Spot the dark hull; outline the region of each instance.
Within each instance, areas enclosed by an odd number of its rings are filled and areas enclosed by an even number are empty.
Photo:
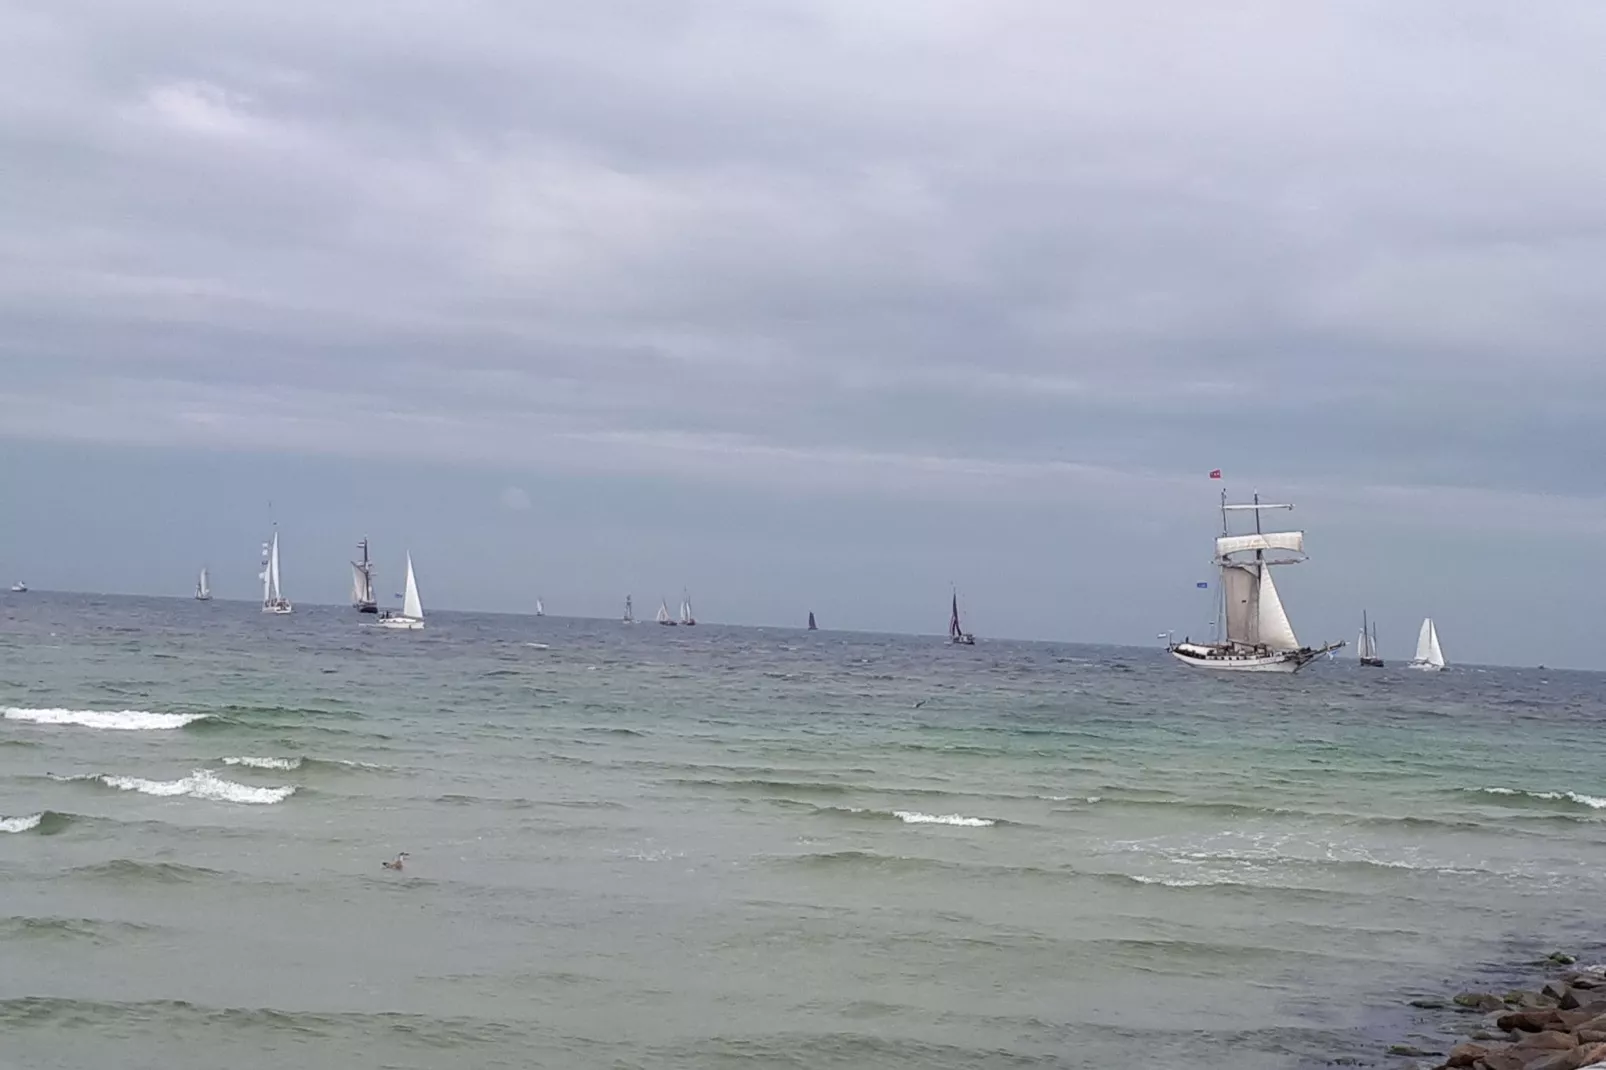
[[[1361,658],[1359,662],[1362,667],[1371,667],[1380,668],[1385,667],[1384,661],[1379,658]]]
[[[374,614],[378,612],[377,604],[363,603],[365,604],[359,604],[355,607],[359,613]]]

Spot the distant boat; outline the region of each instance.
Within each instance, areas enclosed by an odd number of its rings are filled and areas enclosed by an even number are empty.
[[[963,645],[974,645],[974,636],[962,630],[957,602],[957,594],[955,590],[952,600],[949,627],[949,637],[951,643]]]
[[[1293,509],[1293,505],[1260,503],[1258,493],[1251,504],[1228,504],[1225,491],[1221,492],[1222,534],[1217,538],[1215,562],[1220,571],[1221,610],[1216,618],[1225,622],[1225,635],[1219,641],[1199,644],[1188,639],[1169,648],[1174,657],[1188,665],[1221,670],[1292,673],[1318,657],[1345,645],[1342,641],[1314,649],[1300,643],[1285,612],[1272,577],[1272,567],[1303,562],[1303,531],[1261,532],[1261,511]],[[1231,511],[1253,511],[1256,531],[1239,535],[1229,533],[1227,517]],[[1302,555],[1291,559],[1267,559],[1267,552],[1286,551]]]
[[[18,581],[12,585],[11,590],[14,593],[26,593],[29,589],[25,583],[21,581]]]
[[[1440,644],[1435,625],[1431,618],[1425,618],[1421,626],[1415,656],[1407,667],[1413,669],[1424,671],[1443,671],[1447,666]]]
[[[282,615],[293,613],[292,603],[282,595],[278,536],[275,527],[271,542],[263,545],[263,567],[259,577],[263,582],[263,597],[262,612]]]
[[[538,596],[535,605],[535,615],[542,618],[545,614],[542,599]]]
[[[631,596],[627,595],[625,602],[623,617],[622,622],[628,624],[634,624],[636,621],[633,614],[633,608]]]
[[[807,630],[818,630],[814,613],[810,610],[808,617]]]
[[[207,567],[202,567],[199,573],[194,598],[200,601],[207,601],[212,599],[212,594],[210,589],[208,571]]]
[[[377,600],[374,593],[374,567],[369,556],[369,543],[365,536],[357,545],[361,553],[361,560],[351,562],[353,570],[352,605],[360,613],[378,613]]]
[[[409,551],[406,560],[406,576],[403,600],[403,609],[399,614],[388,611],[381,613],[377,622],[378,626],[398,630],[421,630],[424,626],[424,617],[413,567]]]
[[[1359,635],[1358,644],[1359,664],[1368,667],[1384,667],[1384,661],[1380,656],[1377,640],[1375,623],[1371,625],[1369,632],[1366,614],[1363,610],[1363,626]]]
[[[671,615],[668,608],[666,599],[661,599],[661,604],[656,616],[656,620],[659,625],[666,626],[676,626],[677,622]]]
[[[689,595],[683,590],[683,599],[680,608],[680,616],[679,623],[688,626],[696,626],[696,622],[689,599]]]

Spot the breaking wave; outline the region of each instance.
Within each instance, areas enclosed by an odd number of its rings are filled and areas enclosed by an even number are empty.
[[[115,789],[162,797],[187,796],[206,800],[261,805],[278,803],[294,794],[297,789],[293,786],[255,787],[222,779],[209,770],[201,769],[184,778],[170,781],[160,781],[136,777],[99,774],[86,776],[57,778],[64,780],[93,781]]]
[[[292,757],[288,758],[239,756],[240,757],[226,757],[221,760],[226,765],[257,769],[289,771],[301,768],[304,760],[300,757]]]
[[[992,827],[998,823],[993,819],[967,816],[959,814],[933,815],[915,811],[897,810],[892,814],[907,824],[937,824],[964,827]]]
[[[39,709],[15,707],[6,707],[3,712],[5,719],[48,725],[71,725],[104,730],[168,730],[180,728],[193,722],[206,719],[206,714],[171,714],[134,710],[111,711],[77,710],[54,708]]]
[[[0,834],[13,833],[36,832],[41,835],[53,835],[65,829],[75,820],[73,815],[46,810],[35,814],[16,817],[0,816]]]
[[[1566,801],[1578,804],[1595,810],[1606,809],[1606,798],[1570,791],[1530,791],[1501,787],[1485,787],[1467,790],[1482,794],[1548,801]]]

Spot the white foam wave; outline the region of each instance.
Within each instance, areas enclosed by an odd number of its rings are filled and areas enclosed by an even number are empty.
[[[266,805],[280,802],[292,795],[297,790],[294,786],[272,787],[255,787],[236,783],[218,777],[209,770],[196,770],[188,777],[172,781],[157,781],[135,777],[102,775],[92,778],[112,788],[163,797],[188,796],[213,801]]]
[[[273,757],[261,757],[242,756],[238,757],[226,757],[221,760],[227,765],[258,769],[290,771],[300,768],[304,759],[300,757],[283,758]]]
[[[162,730],[175,729],[204,718],[206,714],[168,714],[134,710],[111,711],[75,710],[55,708],[39,709],[8,707],[3,712],[6,719],[53,725],[75,725],[94,729],[115,730]]]
[[[1606,798],[1570,791],[1546,791],[1540,792],[1500,787],[1487,787],[1473,790],[1486,794],[1509,796],[1520,796],[1548,801],[1557,801],[1566,800],[1595,809],[1606,809]]]
[[[18,833],[28,831],[39,826],[43,817],[43,812],[21,817],[0,817],[0,833]]]
[[[996,824],[994,820],[957,814],[935,815],[911,811],[898,810],[892,813],[906,823],[917,824],[939,824],[964,827],[990,827]]]

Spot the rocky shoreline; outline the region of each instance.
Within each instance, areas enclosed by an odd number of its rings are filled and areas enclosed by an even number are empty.
[[[1573,956],[1557,951],[1543,963],[1547,977],[1539,988],[1498,992],[1466,991],[1447,998],[1426,998],[1409,1001],[1414,1009],[1456,1017],[1456,1025],[1444,1031],[1462,1038],[1447,1050],[1428,1050],[1414,1044],[1393,1044],[1388,1053],[1401,1059],[1401,1070],[1583,1070],[1590,1067],[1606,1067],[1606,966],[1578,966]]]

